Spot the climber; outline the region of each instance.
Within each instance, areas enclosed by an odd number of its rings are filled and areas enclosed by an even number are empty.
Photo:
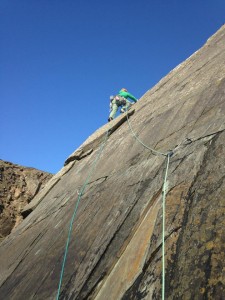
[[[121,107],[121,108],[120,112],[123,113],[130,109],[130,108],[132,104],[128,99],[128,98],[132,100],[136,103],[139,100],[137,99],[126,90],[128,89],[122,88],[117,96],[110,96],[110,114],[108,120],[109,122],[114,119],[119,107]]]

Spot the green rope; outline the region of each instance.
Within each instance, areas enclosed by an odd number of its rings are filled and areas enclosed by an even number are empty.
[[[143,143],[135,133],[132,128],[128,117],[128,110],[126,110],[126,115],[128,124],[131,131],[136,140],[146,148],[152,152],[156,154],[162,155],[163,156],[167,156],[167,154],[160,152],[150,147]]]
[[[71,219],[68,233],[67,240],[65,248],[62,266],[61,270],[59,283],[58,285],[58,289],[57,293],[56,300],[59,300],[62,283],[65,267],[65,265],[67,257],[69,245],[71,237],[73,224],[75,219],[80,201],[82,196],[94,170],[102,152],[106,143],[108,138],[109,130],[108,130],[104,139],[102,143],[98,154],[92,165],[91,169],[84,183],[80,192],[79,191],[79,196],[75,206],[73,214]]]
[[[167,181],[169,165],[170,157],[171,156],[170,153],[168,154],[167,155],[166,170],[165,172],[163,185],[162,196],[162,207],[163,211],[162,215],[162,300],[166,299],[165,298],[165,223],[166,205],[166,196],[168,188],[168,181]]]
[[[133,135],[137,140],[139,143],[152,152],[167,157],[166,171],[165,172],[163,187],[163,211],[162,246],[162,300],[166,299],[165,298],[165,242],[165,207],[167,187],[167,180],[169,165],[169,160],[173,153],[172,151],[166,154],[158,151],[144,144],[138,137],[133,130],[130,124],[127,112],[127,109],[126,111],[126,115],[128,124],[131,131]],[[99,152],[86,179],[79,194],[70,223],[67,240],[65,248],[62,266],[60,276],[56,300],[60,300],[59,299],[62,283],[65,267],[65,265],[67,257],[69,245],[71,237],[73,224],[75,219],[80,201],[83,194],[94,170],[102,152],[106,143],[110,130],[111,129],[109,129],[104,140],[101,145]]]
[[[165,172],[163,185],[162,192],[162,207],[163,211],[162,222],[162,300],[166,299],[165,298],[165,221],[166,207],[165,205],[166,201],[166,197],[168,186],[168,181],[167,181],[169,165],[170,158],[173,154],[173,151],[170,151],[166,154],[158,151],[148,146],[141,141],[138,137],[133,130],[129,121],[128,114],[128,110],[126,110],[126,115],[128,124],[131,131],[136,140],[146,148],[152,152],[167,157],[166,170]]]

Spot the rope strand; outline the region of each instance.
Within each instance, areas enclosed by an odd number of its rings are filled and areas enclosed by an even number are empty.
[[[57,293],[56,300],[59,300],[62,283],[65,267],[67,257],[69,246],[70,241],[72,232],[73,223],[77,213],[79,204],[81,200],[81,198],[84,192],[94,170],[100,157],[108,138],[108,136],[109,130],[108,130],[105,137],[103,142],[102,143],[98,154],[92,165],[91,169],[83,185],[81,190],[80,190],[79,194],[74,210],[70,223],[67,239],[67,240],[64,252],[63,261],[61,270],[60,275],[60,279],[59,281]]]
[[[152,148],[143,143],[138,137],[133,130],[130,123],[127,112],[129,110],[126,110],[126,114],[127,120],[130,130],[137,141],[142,145],[149,150],[154,153],[162,156],[166,156],[167,160],[166,163],[166,167],[162,189],[162,300],[166,299],[165,298],[165,224],[166,206],[166,196],[168,188],[168,181],[167,181],[169,166],[170,158],[173,154],[173,151],[170,150],[167,154],[163,153]]]
[[[163,211],[162,216],[162,300],[166,299],[165,298],[165,224],[166,206],[166,196],[168,188],[168,180],[167,182],[168,173],[170,158],[170,154],[167,155],[166,169],[164,177],[163,187],[162,194],[162,207]]]
[[[127,120],[130,130],[137,141],[144,147],[149,150],[153,153],[163,156],[167,158],[166,168],[163,185],[162,194],[163,219],[162,222],[162,300],[166,299],[165,298],[165,208],[166,196],[168,184],[167,180],[168,174],[170,157],[174,154],[171,150],[166,154],[162,152],[156,150],[148,146],[142,142],[133,130],[129,121],[128,114],[126,109],[126,114]],[[94,170],[100,157],[108,138],[110,132],[110,128],[107,132],[103,142],[102,143],[98,154],[92,165],[91,169],[79,193],[78,194],[78,198],[75,205],[72,217],[71,217],[66,244],[63,257],[63,261],[61,270],[57,293],[56,300],[59,300],[62,283],[65,267],[69,246],[70,241],[72,233],[73,225],[75,218],[77,214],[79,203],[80,205],[81,198],[88,184]]]
[[[146,148],[152,152],[156,154],[162,155],[163,156],[167,156],[167,154],[163,153],[152,148],[143,143],[135,133],[132,128],[128,117],[127,110],[126,111],[126,115],[128,124],[131,131],[133,135],[138,142]]]

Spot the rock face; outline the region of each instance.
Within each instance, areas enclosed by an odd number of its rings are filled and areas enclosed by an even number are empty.
[[[125,123],[121,122],[123,116],[105,125],[96,132],[66,161],[66,166],[52,178],[41,195],[37,195],[28,208],[24,207],[24,212],[34,210],[0,245],[0,294],[2,299],[56,299],[63,259],[69,228],[71,233],[68,242],[68,249],[59,299],[93,299],[97,300],[138,299],[161,299],[162,289],[162,192],[167,186],[165,224],[165,299],[196,299],[225,299],[225,236],[224,232],[225,220],[225,162],[225,27],[224,25],[202,48],[172,71],[134,105],[135,112]],[[169,150],[173,150],[173,155],[169,159],[169,164],[167,181],[163,184],[168,159],[167,154]],[[165,155],[153,153],[149,148],[153,148]],[[116,130],[111,133],[110,128],[119,123]]]
[[[29,203],[38,192],[52,176],[51,174],[37,170],[33,168],[29,168],[16,165],[6,161],[0,160],[0,239],[2,239],[10,233],[23,219],[21,212],[24,207]]]

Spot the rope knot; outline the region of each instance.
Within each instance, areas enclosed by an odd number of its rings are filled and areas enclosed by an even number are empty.
[[[167,154],[168,157],[172,157],[174,153],[173,150],[169,150]]]

